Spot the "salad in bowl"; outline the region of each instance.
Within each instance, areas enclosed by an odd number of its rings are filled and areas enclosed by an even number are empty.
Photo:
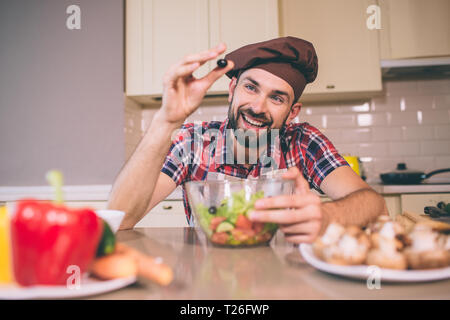
[[[195,226],[200,232],[204,233],[211,243],[218,246],[235,247],[244,247],[268,244],[278,229],[278,225],[271,223],[254,222],[250,220],[249,215],[258,199],[286,194],[292,194],[294,189],[294,181],[278,178],[259,178],[261,179],[233,180],[217,180],[193,181],[185,183],[189,203],[194,214]]]

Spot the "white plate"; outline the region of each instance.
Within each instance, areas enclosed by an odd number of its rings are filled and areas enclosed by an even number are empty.
[[[136,281],[136,277],[122,278],[104,281],[92,278],[87,275],[85,275],[81,280],[79,288],[69,288],[65,286],[44,286],[22,287],[10,285],[11,286],[0,285],[0,299],[10,299],[14,300],[33,299],[40,299],[45,298],[49,299],[72,298],[84,297],[92,295],[99,294],[115,290],[130,285]]]
[[[399,282],[421,282],[441,280],[450,278],[450,267],[437,269],[421,270],[398,270],[379,268],[367,265],[345,266],[330,264],[323,261],[316,257],[310,244],[301,244],[299,247],[300,252],[306,261],[315,268],[321,271],[332,274],[357,279],[367,280],[369,277],[380,276],[380,281]]]

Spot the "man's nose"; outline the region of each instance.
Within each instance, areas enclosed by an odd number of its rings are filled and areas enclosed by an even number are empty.
[[[255,99],[252,104],[252,112],[253,110],[255,114],[265,114],[267,111],[267,102],[266,98],[262,95],[258,96],[260,97],[255,98]]]

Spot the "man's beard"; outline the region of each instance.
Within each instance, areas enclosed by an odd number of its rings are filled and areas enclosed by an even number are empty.
[[[230,103],[228,112],[229,128],[227,129],[232,129],[236,136],[236,130],[242,132],[246,134],[245,145],[248,148],[249,144],[249,135],[253,139],[267,139],[267,147],[270,141],[272,141],[271,137],[272,131],[277,131],[278,135],[285,131],[286,125],[286,121],[289,116],[289,112],[286,116],[282,123],[283,123],[282,128],[271,128],[273,124],[273,119],[267,120],[265,116],[263,116],[256,114],[250,109],[242,110],[242,107],[237,107],[236,113],[233,112],[233,97]],[[264,123],[265,125],[262,129],[258,130],[259,132],[257,134],[257,130],[244,128],[239,128],[238,125],[239,118],[242,117],[242,111],[244,111],[252,117]],[[237,139],[240,144],[244,145],[239,139]],[[245,121],[244,119],[241,121]]]

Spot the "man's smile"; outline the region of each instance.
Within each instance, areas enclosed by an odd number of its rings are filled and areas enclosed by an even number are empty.
[[[242,117],[242,123],[245,129],[261,129],[266,127],[270,127],[270,121],[263,121],[252,116],[248,113],[247,112],[245,113],[241,111],[242,112],[239,112]]]

